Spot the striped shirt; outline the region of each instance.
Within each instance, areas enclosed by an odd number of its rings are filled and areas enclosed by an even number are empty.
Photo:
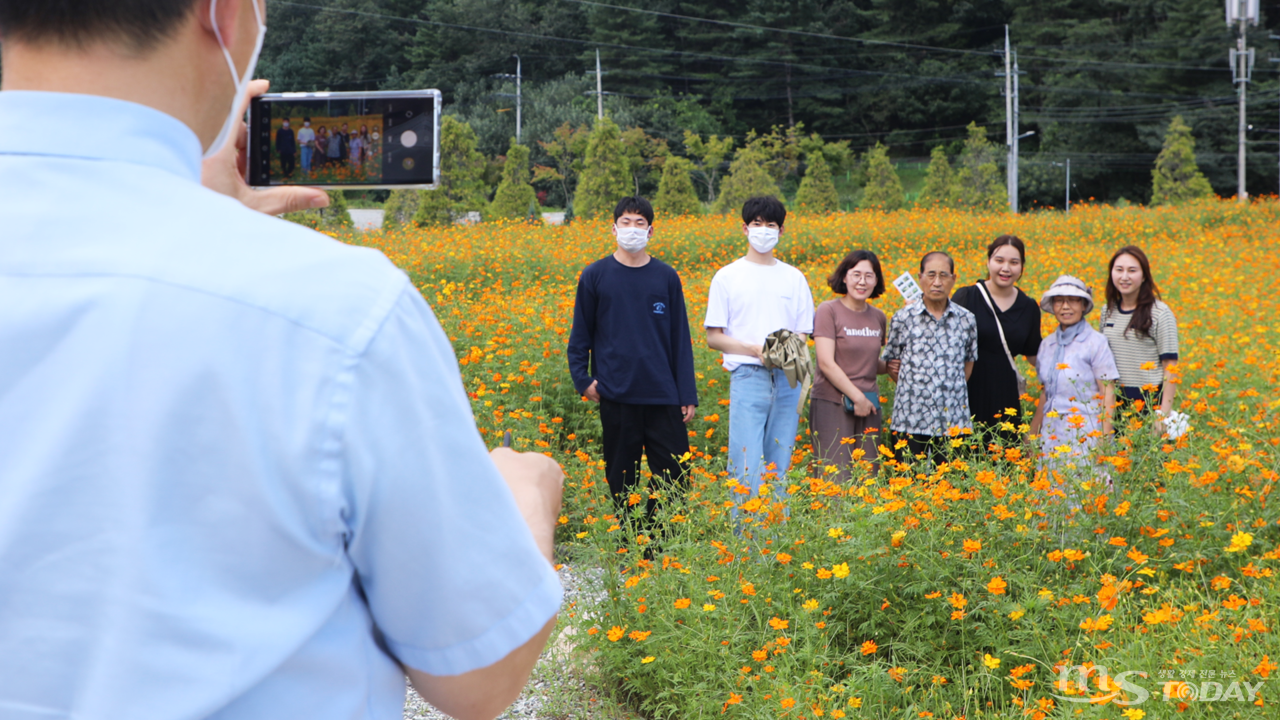
[[[1135,331],[1127,332],[1132,314],[1107,305],[1104,309],[1101,318],[1102,332],[1110,345],[1119,373],[1121,386],[1137,388],[1150,384],[1160,388],[1164,379],[1162,360],[1178,360],[1178,337],[1176,320],[1170,306],[1157,299],[1151,313],[1152,323],[1148,336]],[[1144,370],[1140,367],[1147,363],[1153,363],[1153,369]]]

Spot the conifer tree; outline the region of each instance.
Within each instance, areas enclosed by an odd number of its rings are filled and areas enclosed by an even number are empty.
[[[886,147],[879,142],[867,153],[866,162],[867,183],[864,189],[861,206],[865,208],[889,211],[902,208],[905,203],[903,187],[894,167],[888,156]]]
[[[668,216],[699,213],[702,207],[690,176],[695,167],[691,161],[682,157],[672,155],[665,158],[657,192],[654,201],[654,209]]]
[[[393,190],[384,204],[384,215],[382,227],[385,230],[401,229],[412,221],[417,211],[422,197],[428,191],[414,190]]]
[[[306,210],[285,214],[284,219],[321,231],[330,231],[351,230],[354,226],[349,213],[343,190],[328,190],[327,194],[330,200],[330,204],[324,208],[312,210]]]
[[[477,149],[477,137],[470,125],[446,114],[441,121],[441,178],[438,188],[420,192],[412,217],[414,223],[420,226],[448,226],[471,211],[483,213],[486,209],[488,187],[484,180],[485,158]],[[387,221],[388,214],[384,214],[384,226]]]
[[[521,219],[527,216],[530,203],[536,201],[536,193],[530,182],[529,160],[530,149],[517,143],[516,139],[512,137],[498,186],[489,213],[496,218]]]
[[[620,129],[612,119],[606,117],[597,120],[589,138],[575,197],[575,212],[577,217],[590,218],[611,212],[619,199],[634,192],[630,166],[622,146]]]
[[[969,136],[966,140],[953,175],[952,194],[956,207],[989,211],[1002,211],[1008,208],[1007,188],[997,162],[999,153],[994,143],[987,140],[985,129],[971,122],[968,127]]]
[[[833,212],[839,209],[839,197],[831,173],[830,167],[820,148],[807,154],[807,167],[798,189],[796,197],[796,203],[810,212],[821,213]]]
[[[1213,196],[1212,187],[1198,167],[1194,151],[1195,141],[1190,128],[1180,116],[1175,116],[1171,121],[1165,136],[1163,147],[1157,158],[1152,171],[1153,184],[1151,205],[1175,205],[1194,200]]]
[[[916,203],[921,206],[928,206],[951,207],[954,201],[953,194],[953,172],[944,149],[940,146],[936,146],[932,152],[923,187]]]
[[[721,186],[719,194],[713,206],[713,213],[733,212],[739,209],[746,200],[755,196],[780,195],[780,191],[776,183],[764,166],[770,159],[760,139],[749,133],[747,144],[736,151],[727,176]]]

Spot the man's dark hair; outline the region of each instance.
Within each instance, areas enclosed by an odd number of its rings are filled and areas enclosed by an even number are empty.
[[[869,298],[878,298],[884,293],[886,288],[880,263],[875,253],[865,249],[858,249],[849,253],[841,262],[827,280],[829,287],[837,294],[845,295],[849,292],[845,281],[845,277],[849,270],[863,261],[869,261],[876,276],[876,282]]]
[[[309,117],[304,116],[303,119],[304,122],[311,122],[311,118]]]
[[[63,45],[81,47],[100,41],[119,41],[134,52],[145,52],[156,47],[173,32],[195,9],[198,0],[0,0],[0,35],[26,42],[55,42]]]
[[[744,224],[748,224],[757,219],[767,222],[774,222],[781,228],[784,224],[787,212],[785,207],[779,199],[773,196],[757,196],[748,199],[744,204],[742,210],[742,216]]]
[[[920,265],[920,274],[924,273],[926,263],[932,258],[936,256],[940,256],[944,257],[948,260],[950,269],[948,271],[954,275],[955,269],[954,259],[947,253],[943,251],[932,251],[927,253],[921,258]]]
[[[649,201],[639,195],[625,197],[618,201],[615,207],[613,215],[615,222],[625,213],[633,213],[638,214],[644,217],[648,224],[652,225],[654,218],[654,211]]]

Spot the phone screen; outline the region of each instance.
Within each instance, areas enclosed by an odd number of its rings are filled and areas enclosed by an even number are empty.
[[[434,90],[421,91],[362,93],[288,93],[264,95],[250,102],[249,117],[250,140],[245,178],[251,186],[304,185],[360,188],[434,187],[438,181],[440,92]]]

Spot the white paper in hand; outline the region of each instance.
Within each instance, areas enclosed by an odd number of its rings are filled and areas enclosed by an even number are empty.
[[[907,304],[909,304],[921,298],[924,294],[914,279],[909,272],[905,272],[892,282],[893,286],[900,292]]]

